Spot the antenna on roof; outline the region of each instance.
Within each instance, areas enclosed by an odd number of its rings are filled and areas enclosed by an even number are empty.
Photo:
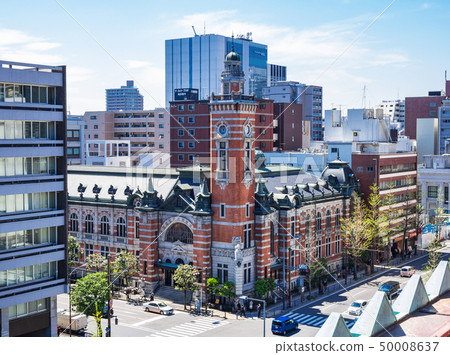
[[[192,26],[193,31],[195,35],[196,38],[198,36],[193,25]]]
[[[234,32],[232,32],[232,47],[231,51],[234,52]]]

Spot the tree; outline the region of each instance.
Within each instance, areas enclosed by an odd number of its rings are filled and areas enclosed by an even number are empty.
[[[198,288],[197,283],[197,276],[198,272],[194,268],[193,266],[189,265],[179,265],[177,269],[175,270],[174,275],[174,279],[175,289],[179,290],[184,291],[184,308],[186,311],[187,295],[187,291],[194,291]]]
[[[428,259],[427,263],[424,268],[425,271],[432,271],[436,268],[439,263],[440,253],[437,251],[442,247],[440,241],[438,238],[434,238],[432,242],[427,248],[429,254],[428,255]]]
[[[320,258],[315,260],[312,264],[310,269],[309,270],[309,279],[310,285],[314,286],[315,285],[319,286],[322,280],[322,279],[328,268],[328,263],[326,259],[324,258]],[[311,286],[309,292],[311,297]]]
[[[363,253],[365,251],[369,248],[372,242],[371,233],[368,233],[369,227],[366,216],[366,212],[367,210],[363,202],[359,196],[353,195],[353,210],[349,218],[343,220],[341,225],[343,236],[343,241],[348,254],[352,258],[354,265],[354,278],[357,279],[357,270],[356,268],[358,260],[360,260]]]
[[[75,237],[69,235],[68,240],[68,262],[69,270],[74,266],[83,255],[83,251],[81,250],[80,245]]]
[[[369,187],[371,192],[367,200],[367,209],[365,215],[367,226],[367,232],[369,235],[372,242],[370,254],[369,258],[371,267],[371,273],[374,273],[374,259],[378,259],[378,255],[375,254],[375,250],[378,254],[378,247],[384,248],[384,246],[389,244],[389,238],[386,238],[388,228],[387,223],[387,216],[381,210],[382,204],[382,200],[379,193],[379,187],[375,183]]]
[[[416,207],[415,222],[414,224],[416,232],[416,240],[419,240],[419,235],[421,235],[424,225],[425,225],[424,220],[424,213],[425,209],[419,204],[417,204]],[[415,245],[414,250],[416,256],[417,254],[417,245]]]
[[[276,286],[276,282],[273,278],[270,278],[266,279],[260,279],[256,281],[254,286],[255,288],[255,293],[259,296],[263,298],[265,297],[267,293],[274,290]]]
[[[220,287],[219,292],[220,295],[225,297],[229,300],[228,301],[232,298],[236,297],[235,290],[235,285],[233,282],[229,281],[227,281]]]
[[[76,310],[88,316],[96,317],[99,310],[102,312],[105,305],[109,300],[108,283],[106,273],[98,273],[89,274],[78,281],[71,293],[71,301]],[[102,333],[100,321],[97,324],[98,335]]]
[[[130,281],[133,276],[140,271],[139,264],[139,260],[130,252],[122,251],[117,254],[115,259],[113,263],[113,267],[114,273],[118,274],[125,279],[126,286],[130,286]],[[130,296],[127,292],[127,298]]]
[[[212,293],[214,296],[217,291],[218,293],[219,285],[220,283],[218,279],[214,277],[210,277],[212,278],[207,279],[206,286],[206,291],[209,297]]]
[[[396,227],[394,222],[397,213],[395,210],[395,203],[393,191],[394,186],[391,182],[388,187],[388,191],[382,199],[383,213],[386,217],[385,226],[386,226],[384,235],[379,241],[378,247],[384,248],[385,252],[386,262],[388,263],[390,259],[392,253],[391,248],[391,237],[396,234]]]
[[[86,267],[88,270],[93,269],[97,272],[100,272],[100,270],[104,270],[107,266],[107,261],[105,257],[98,253],[93,253],[86,257],[85,261],[86,263]]]

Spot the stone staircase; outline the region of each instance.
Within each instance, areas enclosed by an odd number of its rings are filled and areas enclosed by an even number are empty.
[[[160,286],[155,293],[155,299],[162,300],[170,301],[170,302],[183,305],[184,303],[184,291],[175,290],[173,287],[167,286]],[[188,305],[191,303],[192,299],[192,292],[188,291],[186,300]]]

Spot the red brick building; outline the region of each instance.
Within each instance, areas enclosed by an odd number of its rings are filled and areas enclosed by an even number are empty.
[[[222,79],[227,89],[222,96],[213,96],[209,102],[210,122],[209,166],[194,165],[176,169],[157,169],[114,167],[69,167],[69,228],[72,235],[76,236],[86,256],[93,252],[114,255],[124,248],[139,257],[141,271],[138,276],[149,291],[160,285],[173,286],[173,272],[179,264],[191,264],[201,272],[201,285],[210,277],[217,277],[221,282],[232,281],[236,286],[237,295],[253,293],[255,280],[270,277],[289,280],[292,287],[302,278],[299,267],[316,258],[326,257],[331,272],[342,267],[342,244],[340,236],[340,217],[347,212],[348,198],[357,185],[355,178],[340,182],[320,179],[297,168],[282,166],[266,167],[262,161],[255,168],[255,153],[253,147],[257,133],[257,111],[261,103],[240,93],[241,75],[239,55],[231,52],[227,57],[226,67],[232,75],[225,74]],[[344,164],[341,168],[348,172],[349,166]],[[289,266],[283,276],[283,264]]]
[[[303,134],[305,130],[303,126],[303,105],[295,103],[274,103],[274,146],[277,148],[288,151],[303,148]]]

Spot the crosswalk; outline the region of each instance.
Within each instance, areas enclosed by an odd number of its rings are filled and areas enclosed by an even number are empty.
[[[298,321],[299,323],[300,324],[315,327],[321,327],[328,317],[327,315],[318,315],[302,314],[291,312],[290,312],[282,316],[284,316],[289,317]],[[353,326],[356,320],[350,319],[345,319],[344,317],[344,320],[347,325],[349,329]]]
[[[212,329],[225,325],[229,323],[228,321],[220,321],[206,318],[202,318],[197,320],[182,324],[150,335],[152,337],[192,337]]]

